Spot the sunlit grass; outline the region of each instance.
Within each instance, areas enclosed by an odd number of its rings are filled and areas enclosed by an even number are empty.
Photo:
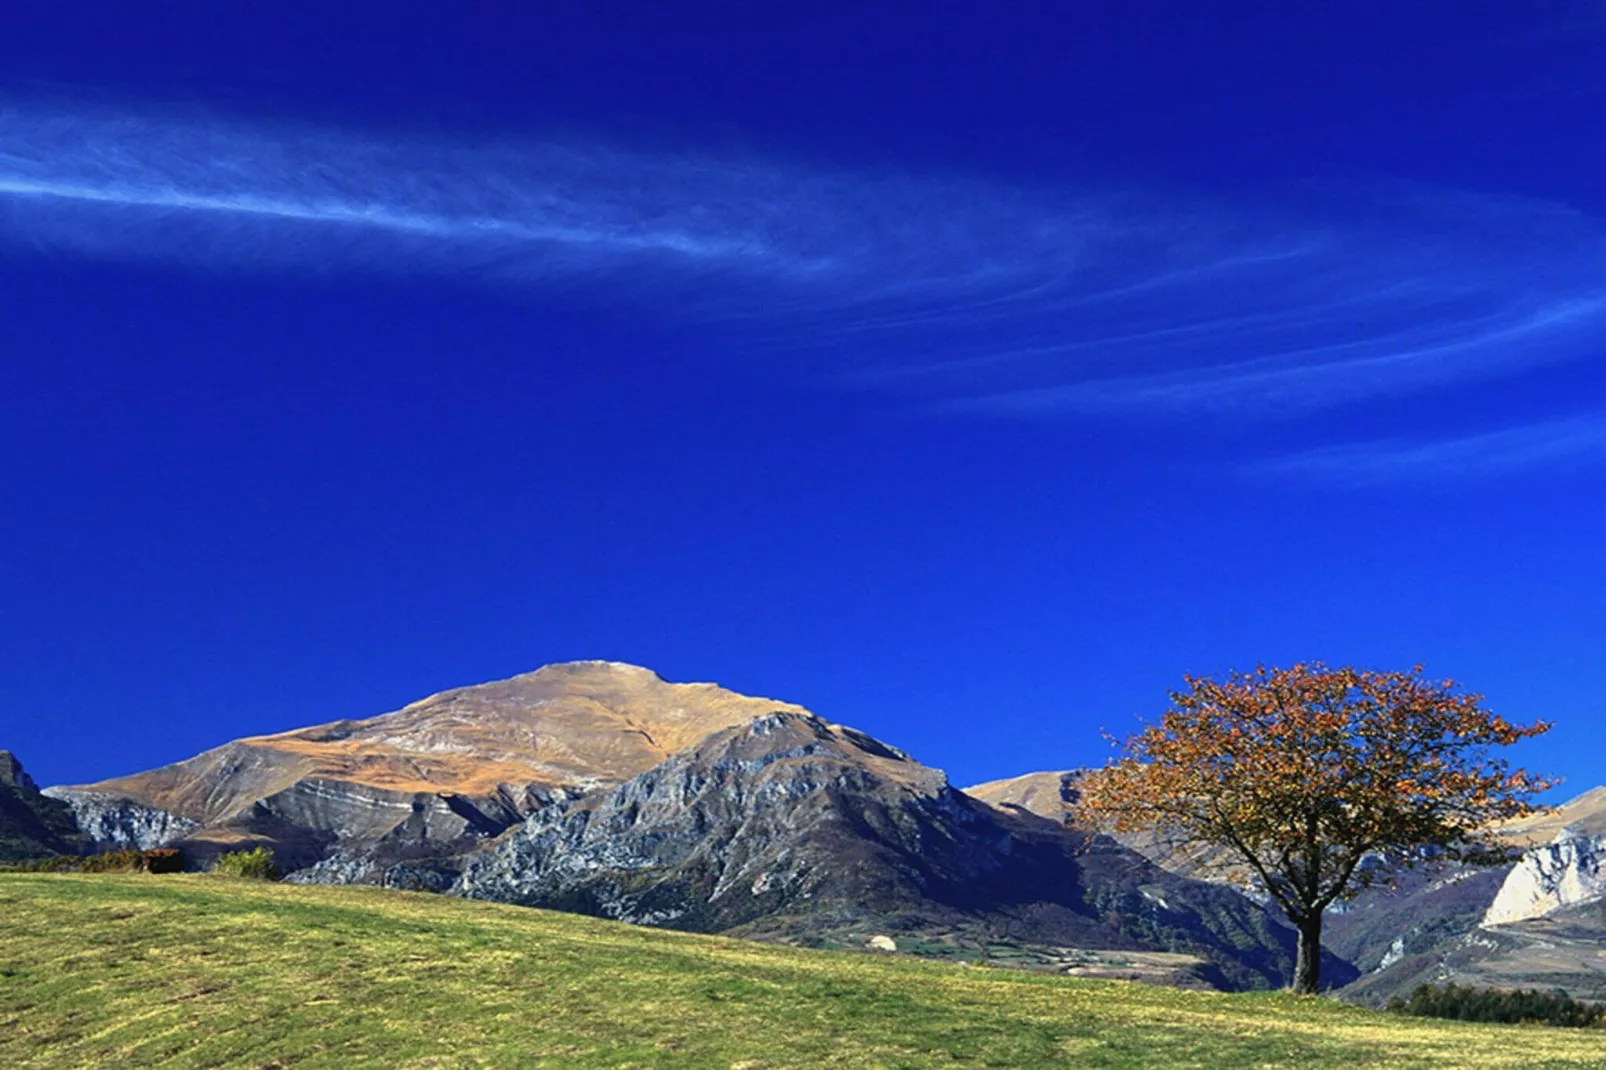
[[[1487,1067],[1606,1066],[1606,1033],[1467,1025],[1401,1018],[1285,995],[1217,995],[854,953],[807,951],[623,926],[581,917],[372,889],[286,886],[211,877],[0,874],[0,1066],[499,1067],[1101,1067]]]

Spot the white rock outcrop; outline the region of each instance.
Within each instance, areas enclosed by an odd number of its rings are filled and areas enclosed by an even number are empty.
[[[1481,922],[1483,926],[1503,925],[1544,916],[1561,909],[1606,898],[1606,836],[1587,836],[1565,829],[1551,843],[1529,849],[1508,875]]]
[[[72,810],[78,826],[93,842],[96,850],[136,849],[145,850],[167,846],[200,827],[194,821],[122,798],[98,792],[63,786],[45,788],[41,794],[66,803]]]

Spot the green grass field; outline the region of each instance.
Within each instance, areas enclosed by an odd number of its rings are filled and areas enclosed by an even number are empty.
[[[0,874],[0,1067],[353,1067],[929,1067],[1493,1067],[1606,1066],[1606,1032],[1433,1023],[1274,994],[1216,995],[856,953],[805,951],[630,927],[574,916],[372,889],[272,885],[213,877]]]

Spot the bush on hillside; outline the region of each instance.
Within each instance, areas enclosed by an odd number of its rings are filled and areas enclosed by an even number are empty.
[[[1589,1027],[1606,1025],[1606,1007],[1574,1000],[1562,989],[1547,993],[1536,990],[1514,990],[1482,989],[1450,983],[1441,987],[1431,984],[1421,984],[1406,998],[1394,997],[1386,1006],[1386,1010],[1409,1015],[1488,1023],[1531,1023],[1568,1027]]]
[[[178,848],[159,848],[147,850],[125,849],[84,856],[72,855],[59,855],[0,865],[0,870],[19,872],[54,873],[180,873],[184,867],[184,856]]]
[[[280,875],[274,861],[273,853],[268,847],[260,846],[249,850],[234,851],[221,855],[213,865],[213,871],[224,875],[249,879],[268,880],[277,880]]]
[[[143,854],[139,850],[127,849],[101,853],[85,857],[80,868],[84,873],[126,873],[139,872],[144,869]]]

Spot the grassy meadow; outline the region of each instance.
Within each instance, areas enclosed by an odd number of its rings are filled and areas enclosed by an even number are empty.
[[[0,1067],[711,1067],[750,1070],[785,1067],[1563,1067],[1606,1066],[1606,1032],[1475,1025],[1409,1019],[1280,994],[1220,995],[850,952],[807,951],[630,927],[582,917],[374,889],[301,887],[196,875],[0,874]]]

